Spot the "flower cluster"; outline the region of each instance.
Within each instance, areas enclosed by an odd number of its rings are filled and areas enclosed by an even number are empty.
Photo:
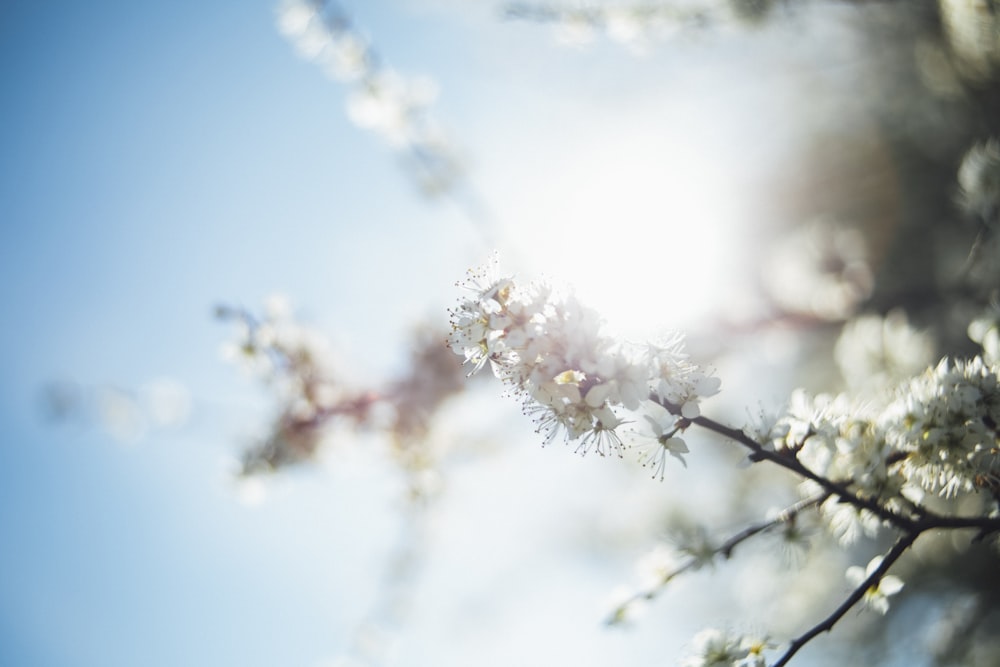
[[[298,322],[292,317],[290,307],[282,297],[272,297],[267,302],[263,316],[259,318],[242,309],[223,306],[217,307],[216,314],[220,319],[236,322],[238,338],[222,346],[222,356],[263,381],[277,399],[279,409],[266,434],[256,445],[242,453],[241,474],[247,475],[276,469],[315,458],[324,434],[324,427],[334,414],[351,416],[358,421],[364,419],[371,404],[370,396],[354,394],[337,375],[331,349],[326,338],[319,332]]]
[[[255,317],[245,310],[223,306],[217,307],[216,314],[220,319],[236,321],[237,339],[223,344],[221,351],[223,358],[240,366],[247,372],[258,377],[271,386],[287,409],[304,419],[309,419],[338,402],[343,396],[343,386],[336,377],[332,350],[327,339],[318,331],[295,321],[288,303],[282,296],[273,296],[267,300],[262,317]]]
[[[270,298],[258,317],[243,309],[226,306],[217,307],[216,316],[236,324],[236,337],[222,346],[222,355],[267,385],[279,407],[263,437],[242,455],[242,475],[279,470],[283,467],[314,459],[336,424],[379,431],[390,437],[392,456],[401,469],[409,473],[412,495],[422,497],[433,476],[438,453],[429,435],[433,419],[444,402],[464,388],[461,365],[441,343],[441,330],[421,327],[414,331],[409,363],[396,379],[365,387],[345,375],[327,338],[321,332],[296,320],[283,297]]]
[[[894,450],[906,453],[900,465],[901,474],[927,491],[947,497],[974,491],[982,485],[981,478],[993,478],[1000,470],[1000,452],[997,427],[1000,422],[1000,386],[997,375],[997,367],[988,365],[978,356],[970,361],[949,364],[946,360],[903,386],[899,396],[885,412],[883,419],[887,442]]]
[[[1000,421],[1000,368],[977,357],[969,361],[950,362],[947,358],[918,376],[901,383],[880,403],[851,401],[843,396],[810,396],[801,390],[793,394],[787,412],[764,429],[746,432],[779,451],[792,455],[816,474],[843,485],[861,497],[871,499],[896,512],[923,505],[927,494],[947,501],[993,489],[1000,467],[1000,441],[997,434]],[[872,535],[881,524],[877,516],[832,497],[821,507],[836,535],[845,543],[853,542],[861,533]],[[810,494],[817,492],[814,483],[806,482],[803,489]]]
[[[644,409],[661,413],[647,420],[652,428],[653,448],[645,458],[662,475],[662,458],[668,454],[679,455],[687,450],[679,434],[700,412],[700,400],[717,392],[720,383],[686,358],[680,339],[642,345],[621,341],[603,333],[601,318],[572,295],[543,283],[521,284],[497,273],[496,257],[484,268],[471,271],[462,285],[471,292],[451,313],[450,345],[475,372],[488,364],[524,403],[525,412],[533,417],[548,444],[562,434],[567,441],[578,442],[577,451],[584,454],[592,449],[603,455],[622,452],[623,443],[619,429],[626,421],[627,413]]]

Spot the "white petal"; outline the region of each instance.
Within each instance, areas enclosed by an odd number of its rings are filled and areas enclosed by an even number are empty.
[[[892,575],[888,575],[883,577],[878,587],[879,592],[886,596],[894,595],[899,592],[904,586],[904,582],[898,577]]]
[[[683,417],[687,419],[692,419],[697,418],[700,414],[700,405],[695,401],[689,400],[682,405],[681,412]]]

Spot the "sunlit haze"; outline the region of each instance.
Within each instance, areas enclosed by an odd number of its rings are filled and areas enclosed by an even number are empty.
[[[511,223],[513,245],[529,266],[575,288],[580,296],[604,315],[613,329],[628,336],[647,337],[671,328],[680,329],[719,308],[729,275],[721,268],[733,263],[738,235],[735,187],[739,185],[718,152],[704,142],[705,128],[690,127],[697,117],[667,119],[660,133],[651,133],[655,119],[646,114],[634,120],[593,127],[555,173],[517,213],[524,218]]]

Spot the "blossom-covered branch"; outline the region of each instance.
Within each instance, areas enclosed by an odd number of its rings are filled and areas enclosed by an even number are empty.
[[[880,399],[819,396],[796,392],[784,411],[739,430],[702,415],[701,400],[719,391],[719,381],[687,358],[679,336],[664,344],[639,345],[607,336],[596,313],[581,304],[574,295],[543,283],[524,284],[499,272],[496,255],[484,268],[471,271],[461,286],[470,292],[451,312],[451,348],[476,372],[488,363],[535,420],[546,444],[561,436],[579,452],[622,455],[627,439],[639,437],[631,425],[642,419],[650,425],[643,461],[662,479],[668,453],[682,460],[688,449],[682,434],[695,425],[750,449],[750,462],[768,461],[797,475],[805,499],[772,522],[749,527],[718,547],[706,547],[675,567],[662,570],[655,585],[620,602],[608,622],[622,621],[630,604],[653,597],[669,580],[721,554],[727,557],[742,541],[814,508],[844,546],[864,535],[873,537],[886,526],[898,535],[896,545],[885,558],[870,563],[866,572],[854,567],[847,572],[857,587],[834,613],[793,641],[777,665],[784,665],[805,643],[830,628],[861,599],[883,614],[888,608],[887,598],[902,588],[902,581],[886,575],[890,567],[921,534],[934,529],[977,529],[977,539],[1000,534],[1000,509],[992,483],[1000,469],[1000,367],[978,356],[968,361],[945,360],[885,392]],[[742,637],[714,636],[703,642],[702,656],[690,664],[763,664],[765,644]],[[979,510],[972,515],[957,512],[961,501],[966,510],[978,503]]]
[[[440,330],[422,329],[416,330],[408,368],[398,378],[383,382],[357,383],[342,371],[329,341],[321,332],[296,320],[284,299],[272,297],[259,317],[245,309],[222,305],[215,310],[218,318],[236,324],[236,338],[223,346],[223,356],[263,382],[273,394],[279,408],[263,440],[243,453],[241,472],[245,475],[272,471],[314,458],[336,422],[358,429],[380,430],[389,436],[393,458],[410,477],[413,494],[420,496],[425,473],[434,467],[435,456],[425,441],[429,422],[443,402],[464,388],[461,366],[442,344]]]
[[[486,267],[471,271],[461,286],[471,293],[451,311],[452,334],[449,340],[452,349],[463,357],[474,373],[487,364],[522,402],[525,413],[534,419],[547,444],[560,437],[576,444],[576,452],[623,455],[623,432],[639,438],[628,416],[641,409],[651,432],[643,439],[648,446],[642,460],[662,477],[665,458],[668,454],[681,459],[688,450],[681,433],[700,412],[700,400],[719,391],[719,381],[687,359],[680,337],[640,345],[616,339],[604,333],[598,313],[583,305],[571,292],[560,291],[545,283],[522,284],[499,274],[496,256]],[[679,406],[676,416],[656,404],[652,399]]]

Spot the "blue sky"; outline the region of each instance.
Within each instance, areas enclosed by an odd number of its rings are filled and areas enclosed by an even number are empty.
[[[0,385],[5,436],[0,447],[0,663],[15,665],[313,664],[338,650],[356,613],[323,572],[356,569],[382,551],[346,546],[330,529],[349,522],[322,484],[311,498],[250,513],[236,502],[219,460],[239,447],[239,424],[254,420],[254,406],[236,373],[219,362],[218,345],[228,332],[211,318],[211,307],[222,299],[254,306],[269,292],[281,289],[335,321],[371,318],[369,306],[349,296],[357,283],[372,282],[374,248],[412,241],[406,230],[388,234],[395,217],[427,215],[385,151],[342,119],[340,92],[299,59],[276,31],[271,3],[24,3],[5,3],[0,14],[4,98],[0,166],[3,282],[5,373]],[[192,421],[181,431],[152,435],[133,448],[121,447],[95,426],[54,426],[43,421],[38,392],[51,379],[130,389],[162,375],[178,378],[198,397]],[[382,184],[378,215],[372,215],[370,182]],[[367,535],[379,536],[377,511],[365,520]],[[363,183],[366,195],[351,196]]]
[[[379,564],[396,536],[395,481],[369,461],[352,470],[299,471],[268,504],[248,510],[234,496],[225,462],[262,421],[260,396],[219,360],[218,347],[229,331],[210,317],[220,301],[255,307],[269,293],[282,291],[345,349],[363,372],[384,373],[397,363],[407,329],[420,320],[445,314],[454,280],[483,256],[474,232],[455,208],[423,201],[383,143],[349,123],[343,112],[344,91],[299,57],[275,29],[273,2],[11,2],[0,5],[0,253],[3,367],[0,399],[0,663],[25,667],[139,665],[319,665],[342,651],[377,586]],[[647,301],[622,299],[624,290],[653,275],[691,297],[671,313],[717,298],[720,287],[659,232],[636,244],[637,230],[691,230],[686,242],[716,245],[715,266],[730,262],[719,226],[687,224],[695,207],[721,225],[735,212],[712,193],[753,171],[739,160],[718,159],[759,108],[774,112],[783,101],[744,94],[744,120],[728,125],[716,122],[737,93],[721,93],[711,64],[733,54],[691,44],[697,60],[637,59],[605,45],[588,52],[556,49],[544,28],[496,21],[491,5],[410,1],[346,5],[388,62],[407,73],[432,75],[443,90],[434,112],[469,154],[473,177],[503,226],[498,235],[519,263],[584,284],[583,290],[620,316],[651,311]],[[653,633],[627,638],[602,633],[590,609],[621,576],[622,561],[565,561],[565,547],[524,547],[563,524],[558,505],[532,516],[532,494],[560,493],[573,510],[579,488],[599,488],[594,465],[565,465],[565,452],[529,448],[492,468],[470,467],[457,486],[472,498],[444,509],[437,554],[455,553],[426,575],[423,612],[404,644],[413,664],[462,665],[487,650],[497,665],[602,660],[667,641]],[[152,432],[136,445],[122,446],[93,424],[52,424],[44,420],[38,392],[52,379],[133,389],[161,376],[183,381],[195,398],[192,418],[181,429]],[[510,515],[498,513],[486,491],[503,493],[514,485],[522,491]],[[765,164],[769,153],[749,145],[742,154]],[[494,575],[513,595],[505,598],[488,585]],[[532,576],[548,580],[561,594],[547,595]],[[459,638],[447,623],[465,617]],[[685,187],[663,190],[684,175]],[[646,319],[624,327],[652,327]]]

